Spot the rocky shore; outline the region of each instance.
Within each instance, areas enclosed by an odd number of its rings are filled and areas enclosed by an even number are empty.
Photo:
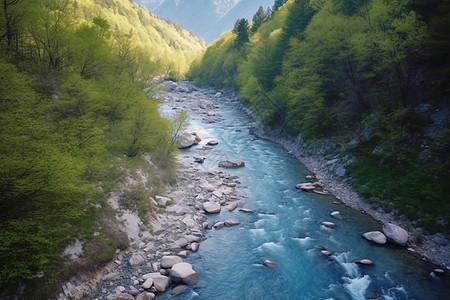
[[[115,260],[94,274],[87,275],[74,278],[65,284],[56,299],[66,299],[70,296],[76,299],[112,299],[116,300],[129,299],[143,300],[152,299],[158,294],[167,290],[174,294],[184,292],[188,286],[196,282],[198,275],[188,263],[182,261],[189,256],[195,256],[201,242],[205,237],[205,231],[211,229],[216,224],[209,224],[206,217],[207,213],[218,213],[222,209],[233,210],[237,207],[243,206],[244,202],[236,195],[234,187],[239,184],[238,178],[219,170],[211,172],[205,172],[193,164],[191,156],[180,158],[187,164],[180,165],[177,174],[177,184],[170,189],[166,196],[157,196],[153,201],[160,207],[164,207],[164,212],[159,212],[152,218],[150,226],[144,226],[136,216],[128,217],[124,225],[131,243],[130,248],[124,252],[118,251]],[[231,226],[240,224],[238,220],[224,220],[224,225]],[[208,204],[216,204],[218,209],[214,211],[208,210]]]

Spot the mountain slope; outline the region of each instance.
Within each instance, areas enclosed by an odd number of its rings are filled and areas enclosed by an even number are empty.
[[[0,299],[49,299],[63,281],[79,272],[92,270],[112,259],[118,249],[126,249],[130,242],[121,228],[118,209],[122,208],[137,214],[144,225],[155,208],[149,198],[173,181],[175,147],[172,141],[170,121],[159,115],[157,101],[148,96],[156,88],[155,79],[163,75],[182,78],[191,60],[205,47],[205,42],[178,25],[159,19],[144,8],[127,0],[41,0],[19,0],[3,2],[0,18],[0,285]],[[141,171],[148,174],[143,182],[132,181],[130,186],[124,186],[125,179]],[[77,242],[83,253],[72,254],[65,252],[68,245]],[[111,193],[117,194],[117,205],[106,200]]]
[[[91,22],[93,18],[99,16],[105,19],[115,31],[125,35],[130,34],[136,37],[134,40],[136,46],[146,50],[153,61],[161,61],[164,66],[177,74],[173,74],[178,77],[182,75],[186,71],[189,64],[198,54],[202,52],[206,45],[205,41],[177,24],[174,24],[161,19],[149,12],[146,8],[129,1],[117,0],[100,0],[96,1],[84,0],[78,0],[77,3],[83,15],[79,17]]]
[[[182,24],[187,29],[211,42],[216,39],[225,31],[231,29],[238,18],[244,18],[251,20],[260,5],[265,8],[273,6],[273,0],[261,0],[257,1],[251,0],[217,0],[213,1],[203,0],[135,0],[135,2],[146,6],[150,11],[163,18],[170,19]]]

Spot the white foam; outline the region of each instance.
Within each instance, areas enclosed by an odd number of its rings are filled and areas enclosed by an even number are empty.
[[[259,229],[264,226],[264,225],[266,221],[265,219],[261,219],[257,221],[253,224],[255,224],[255,228]]]
[[[249,230],[254,240],[262,242],[267,241],[267,236],[265,230],[262,228],[258,228],[256,229],[251,229]]]
[[[354,279],[348,278],[344,278],[345,281],[348,281],[343,285],[347,292],[349,293],[353,300],[364,300],[366,299],[365,295],[367,289],[371,282],[370,276],[368,275],[364,275],[363,277],[353,278]]]
[[[333,236],[330,236],[328,239],[329,241],[334,243],[334,244],[338,245],[342,244]]]
[[[335,254],[334,256],[336,261],[337,261],[344,270],[346,274],[352,278],[357,278],[361,277],[361,275],[358,267],[356,263],[352,262],[348,262],[348,257],[350,253],[349,252],[345,252],[343,253]]]
[[[280,245],[274,242],[267,242],[265,243],[259,247],[257,247],[262,249],[264,248],[270,250],[280,251],[283,250],[283,246]]]
[[[302,238],[291,238],[296,241],[302,245],[304,245],[313,240],[309,237],[306,237]]]
[[[383,295],[382,295],[384,300],[404,299],[408,299],[408,294],[403,286],[395,286],[397,287],[392,287],[386,290],[384,289],[382,289]]]

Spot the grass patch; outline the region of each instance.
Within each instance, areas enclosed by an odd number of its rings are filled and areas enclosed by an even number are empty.
[[[450,215],[450,204],[447,200],[450,192],[450,188],[448,184],[450,178],[445,168],[445,164],[439,166],[408,161],[397,167],[383,163],[383,157],[371,154],[367,156],[361,157],[349,166],[348,170],[353,179],[352,183],[359,193],[368,198],[371,205],[375,208],[381,208],[388,212],[394,210],[412,220],[417,220],[422,227],[431,233],[438,232],[449,232],[448,216]]]
[[[140,218],[144,223],[144,224],[148,224],[149,220],[149,215],[154,213],[154,209],[152,204],[150,200],[150,191],[146,188],[144,184],[140,183],[133,186],[131,186],[124,190],[122,194],[120,195],[119,202],[122,208],[129,210],[133,212],[137,213]]]

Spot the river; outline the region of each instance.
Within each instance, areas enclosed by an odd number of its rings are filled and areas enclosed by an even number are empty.
[[[212,149],[205,150],[198,146],[180,152],[180,156],[206,156],[205,163],[200,167],[206,170],[218,170],[217,163],[225,158],[239,158],[245,161],[245,168],[227,169],[229,173],[238,176],[242,184],[235,188],[245,201],[245,207],[251,209],[256,213],[247,213],[237,210],[230,212],[224,209],[218,214],[208,216],[208,223],[233,218],[241,220],[239,226],[209,230],[197,253],[193,253],[186,259],[200,275],[198,283],[190,288],[183,294],[173,297],[168,294],[160,295],[157,299],[202,299],[207,300],[278,299],[282,300],[299,299],[448,299],[450,292],[449,278],[440,278],[432,272],[435,267],[422,261],[403,248],[392,246],[378,246],[361,238],[363,232],[382,229],[380,225],[367,216],[337,203],[333,197],[307,193],[295,189],[295,185],[305,181],[306,169],[278,145],[257,138],[249,133],[251,119],[235,106],[216,101],[212,93],[200,90],[201,96],[216,102],[214,111],[224,119],[207,125],[202,122],[204,115],[197,114],[194,110],[190,112],[190,123],[195,126],[202,126],[208,134],[220,143]],[[353,260],[367,258],[375,262],[373,266],[358,265]],[[178,93],[179,105],[193,96],[188,93]],[[277,268],[268,268],[262,264],[266,258],[276,263]],[[333,219],[329,214],[337,209],[341,214],[344,220]],[[330,221],[336,224],[333,229],[319,224],[323,221]],[[331,252],[332,256],[325,256],[320,253],[323,248]],[[174,110],[167,104],[163,104],[163,112]]]

